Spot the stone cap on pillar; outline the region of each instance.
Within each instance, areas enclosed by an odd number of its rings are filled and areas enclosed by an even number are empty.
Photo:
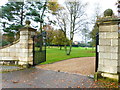
[[[25,31],[26,30],[36,32],[38,30],[33,28],[30,26],[30,23],[32,23],[28,20],[25,21],[25,26],[21,28],[20,27],[20,31]]]
[[[104,17],[102,17],[97,20],[97,24],[100,25],[104,25],[109,24],[110,25],[119,24],[120,22],[120,18],[119,18],[113,14],[113,10],[111,9],[106,9],[104,12]]]
[[[97,22],[98,25],[108,25],[106,24],[110,25],[119,24],[120,22],[120,18],[116,17],[108,16],[110,17],[103,17],[98,19]]]

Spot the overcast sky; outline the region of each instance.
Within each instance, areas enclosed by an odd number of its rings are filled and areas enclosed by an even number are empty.
[[[92,17],[92,15],[94,15],[94,12],[95,12],[95,8],[98,4],[100,8],[100,12],[102,14],[104,11],[105,10],[109,8],[113,10],[116,16],[117,15],[117,6],[115,5],[116,4],[117,0],[81,0],[88,3],[87,12],[90,19]],[[74,41],[82,41],[82,39],[79,34],[76,34],[74,38]],[[8,2],[8,0],[0,0],[0,6],[3,5]],[[64,0],[58,0],[61,5],[64,2]],[[92,30],[92,27],[90,28]],[[91,25],[91,26],[93,26]],[[71,0],[72,1],[72,0]]]

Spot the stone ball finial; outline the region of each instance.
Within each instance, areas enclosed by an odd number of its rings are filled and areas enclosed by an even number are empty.
[[[31,22],[28,20],[27,20],[24,22],[28,25],[30,25]]]
[[[104,17],[108,16],[112,16],[113,14],[113,10],[111,9],[106,9],[104,12]]]
[[[30,23],[32,23],[28,20],[26,20],[25,23],[26,24],[25,27],[30,27]]]

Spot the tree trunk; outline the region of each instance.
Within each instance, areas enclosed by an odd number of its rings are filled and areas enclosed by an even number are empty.
[[[24,4],[23,3],[22,8],[20,19],[21,19],[20,24],[23,25],[23,12],[24,14],[23,9]]]
[[[62,46],[60,46],[60,50],[62,50]]]
[[[70,48],[68,50],[67,55],[70,55],[71,53],[72,48],[72,44],[70,44]]]

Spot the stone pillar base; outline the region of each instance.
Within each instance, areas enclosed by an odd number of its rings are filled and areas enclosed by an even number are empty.
[[[102,72],[96,72],[94,75],[94,80],[96,81],[101,78],[102,80],[102,78],[105,79],[106,79],[106,78],[116,82],[120,82],[120,74],[115,74]]]
[[[18,64],[19,65],[25,68],[28,68],[32,66],[32,65],[25,61],[19,61]]]

